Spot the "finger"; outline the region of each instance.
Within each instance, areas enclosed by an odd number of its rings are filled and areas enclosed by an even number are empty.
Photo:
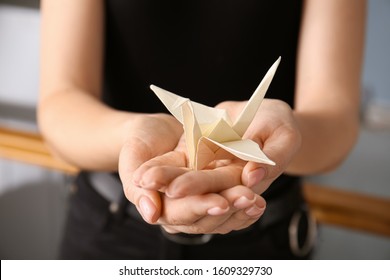
[[[159,189],[160,186],[166,186],[167,182],[171,181],[176,177],[184,173],[187,162],[185,154],[182,152],[176,151],[172,151],[167,153],[153,158],[147,161],[140,166],[136,169],[133,175],[133,183],[138,186],[145,188],[152,189]],[[167,166],[172,167],[178,167],[176,168],[168,169]]]
[[[119,163],[118,170],[123,186],[126,198],[135,205],[146,222],[151,223],[156,222],[161,213],[161,200],[158,191],[144,190],[135,186],[132,181],[132,176],[133,171],[145,161],[149,154],[147,150],[140,148],[136,149],[133,147],[143,147],[142,143],[134,142],[140,140],[135,139],[123,146],[119,158]]]
[[[215,228],[215,233],[225,234],[234,230],[239,230],[247,227],[255,222],[264,212],[266,204],[265,200],[250,189],[244,186],[237,186],[220,193],[224,197],[225,197],[230,204],[235,206],[234,207],[238,211],[232,211],[232,215],[222,224]]]
[[[162,196],[163,200],[164,207],[163,212],[161,216],[158,221],[159,224],[166,225],[186,225],[184,226],[193,225],[197,221],[202,218],[209,215],[213,216],[217,216],[222,215],[228,212],[230,208],[228,203],[225,198],[217,194],[205,194],[207,195],[188,196],[183,198],[173,199],[169,198],[164,195]]]
[[[242,185],[240,186],[236,186],[220,193],[221,196],[225,198],[231,207],[229,210],[222,214],[217,216],[207,215],[201,217],[197,220],[190,223],[182,224],[174,224],[166,225],[169,232],[182,232],[195,234],[206,233],[227,233],[233,230],[238,230],[249,225],[255,221],[252,214],[253,210],[251,210],[250,215],[246,214],[246,211],[258,203],[262,207],[266,205],[264,199],[257,195],[250,189]],[[240,215],[237,215],[236,212],[240,212]],[[256,218],[258,218],[257,214]]]
[[[175,227],[173,226],[165,225],[161,225],[161,226],[167,233],[172,234],[180,233],[180,231],[175,229]]]
[[[152,115],[140,115],[133,120],[131,132],[128,137],[120,152],[118,170],[120,177],[124,187],[124,191],[127,198],[136,205],[139,210],[146,221],[150,223],[154,223],[160,215],[161,211],[161,201],[158,191],[149,191],[138,188],[133,184],[132,179],[133,172],[142,164],[154,157],[172,150],[177,146],[177,142],[182,132],[181,125],[171,116],[164,114],[154,114]],[[155,135],[163,137],[164,141],[162,141]]]
[[[243,210],[246,215],[250,217],[257,217],[263,213],[265,209],[266,205],[266,201],[262,197],[255,193],[251,189],[244,186],[238,186],[231,188],[220,193],[220,195],[226,199],[230,205],[233,205],[235,209]]]
[[[173,225],[171,224],[165,224],[161,226],[169,233],[174,233],[181,232],[189,234],[205,234],[216,233],[216,229],[227,220],[232,214],[229,209],[226,213],[216,216],[206,215],[202,217],[193,223]],[[232,209],[236,212],[237,210]]]
[[[191,224],[184,225],[163,225],[164,229],[169,233],[173,233],[182,232],[190,234],[226,234],[230,232],[235,230],[239,230],[247,227],[251,225],[255,222],[261,217],[262,213],[255,216],[250,216],[246,213],[247,209],[240,210],[236,209],[231,209],[226,213],[222,215],[218,216],[205,216],[201,218],[195,222]]]
[[[262,208],[260,212],[255,215],[251,212],[248,216],[248,210],[253,211],[252,208],[255,206],[250,206],[249,208],[240,210],[241,209],[230,208],[230,210],[224,214],[217,216],[204,216],[196,221],[192,223],[187,224],[169,225],[163,225],[169,233],[173,233],[182,232],[190,234],[206,234],[211,233],[226,234],[230,232],[235,230],[239,230],[247,227],[251,225],[259,219],[263,213],[265,208]],[[263,202],[261,201],[258,206],[256,201],[252,204],[256,205],[256,209],[259,209],[259,205],[263,205]]]
[[[256,222],[261,216],[262,215],[260,215],[256,217],[250,217],[246,214],[244,210],[240,210],[236,212],[233,215],[223,223],[217,227],[216,227],[212,233],[221,234],[225,234],[229,233],[233,231],[236,231],[244,229],[250,226]]]
[[[125,188],[126,197],[132,202],[133,202],[136,207],[138,211],[146,222],[150,224],[155,224],[160,216],[162,207],[160,193],[156,191],[145,190],[140,188],[133,185],[132,187]]]
[[[242,182],[249,187],[256,187],[259,194],[263,193],[274,180],[283,173],[300,147],[300,136],[294,129],[286,127],[282,127],[273,132],[263,144],[263,152],[271,159],[275,162],[275,166],[262,164],[252,162],[248,162],[245,166],[242,173]]]
[[[248,162],[245,166],[242,173],[242,180],[243,184],[252,189],[258,194],[262,194],[269,186],[272,181],[277,177],[273,178],[270,177],[268,172],[270,167],[260,164],[253,162]]]
[[[224,190],[241,184],[241,175],[243,167],[237,164],[233,164],[209,170],[189,171],[185,173],[173,180],[166,190],[167,197],[177,198],[185,196],[209,193],[218,193]]]
[[[187,168],[164,166],[159,167],[155,166],[150,168],[144,173],[140,182],[138,183],[141,188],[152,190],[157,190],[161,192],[166,192],[167,188],[173,180],[189,171]]]
[[[169,233],[176,233],[180,232],[190,234],[205,234],[220,233],[215,230],[228,219],[230,215],[224,214],[226,215],[216,216],[206,216],[200,219],[194,223],[186,225],[162,225],[163,228]]]

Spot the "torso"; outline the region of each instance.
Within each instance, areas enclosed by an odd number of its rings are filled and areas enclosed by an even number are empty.
[[[182,96],[213,107],[223,100],[245,100],[249,98],[273,62],[281,55],[282,61],[265,97],[280,99],[293,106],[295,81],[296,54],[301,13],[301,1],[219,0],[193,0],[189,1],[175,0],[158,1],[148,0],[106,0],[106,33],[104,86],[103,99],[109,105],[117,109],[136,112],[166,112],[165,108],[148,87],[151,83]],[[289,176],[281,175],[268,190],[265,197],[270,197],[284,190],[286,185],[294,184],[297,178]]]
[[[110,105],[118,109],[141,112],[160,112],[166,110],[148,88],[151,83],[188,98],[212,106],[224,100],[245,100],[249,98],[272,63],[281,55],[282,62],[267,94],[267,98],[277,98],[285,101],[293,106],[295,70],[295,59],[301,10],[296,1],[282,1],[236,0],[198,0],[188,1],[176,0],[164,1],[142,0],[108,0],[106,4],[106,45],[105,68],[104,99]]]

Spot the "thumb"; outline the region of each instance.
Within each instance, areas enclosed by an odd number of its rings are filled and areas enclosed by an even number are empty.
[[[259,194],[263,193],[268,187],[270,185],[264,183],[268,178],[270,173],[268,169],[269,169],[267,165],[257,163],[253,162],[248,162],[245,166],[242,173],[241,178],[242,183],[247,186],[251,188],[256,189],[255,192]]]
[[[158,191],[142,189],[134,184],[133,179],[133,173],[140,165],[151,158],[151,154],[148,147],[138,138],[134,138],[127,141],[127,142],[122,148],[119,157],[118,172],[124,189],[124,193],[127,199],[135,205],[145,221],[152,224],[156,222],[160,216],[162,207],[160,195]]]
[[[275,162],[275,165],[269,165],[252,162],[248,162],[243,169],[241,181],[250,188],[256,187],[256,192],[261,194],[268,188],[270,184],[284,172],[300,147],[300,139],[298,134],[286,133],[286,135],[278,135],[278,137],[272,136],[266,141],[263,147],[263,152],[271,159]]]

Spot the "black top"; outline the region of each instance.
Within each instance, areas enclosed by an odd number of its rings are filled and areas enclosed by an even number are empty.
[[[138,112],[167,112],[164,106],[148,87],[151,83],[182,96],[207,105],[213,106],[224,100],[245,100],[250,97],[268,69],[278,57],[282,57],[281,63],[265,97],[281,99],[293,106],[297,44],[301,13],[301,1],[219,0],[106,0],[106,25],[104,83],[103,100],[109,105],[117,109]],[[278,181],[290,180],[285,176]]]

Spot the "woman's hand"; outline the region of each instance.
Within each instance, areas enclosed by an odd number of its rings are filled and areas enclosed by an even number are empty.
[[[261,194],[270,186],[272,182],[280,176],[288,167],[300,150],[302,141],[301,132],[292,110],[288,104],[282,101],[274,99],[264,99],[257,114],[243,137],[248,138],[253,140],[259,144],[265,154],[277,164],[274,166],[250,162],[246,163],[242,173],[242,182],[246,185],[253,188],[256,193]],[[236,115],[241,111],[240,106],[243,107],[244,103],[230,102],[220,104],[229,111],[234,111]]]
[[[119,155],[118,171],[124,188],[124,192],[128,200],[134,204],[147,222],[153,223],[158,219],[161,213],[161,201],[159,193],[154,190],[150,190],[142,189],[132,183],[133,172],[142,164],[155,157],[171,151],[176,147],[183,132],[181,124],[170,115],[162,114],[140,114],[131,120],[126,127],[127,135]]]
[[[144,189],[162,192],[163,206],[162,215],[158,221],[168,232],[205,233],[224,233],[246,227],[256,221],[263,214],[265,207],[265,200],[258,195],[266,190],[273,181],[285,170],[300,146],[300,134],[294,119],[291,108],[283,102],[276,100],[265,100],[244,136],[257,142],[262,148],[266,155],[276,162],[276,166],[270,166],[251,162],[247,163],[239,159],[214,161],[206,169],[197,171],[188,169],[185,147],[182,140],[175,150],[154,158],[143,164],[134,172],[133,179],[134,184]],[[245,102],[223,102],[218,107],[227,109],[233,118],[244,108]],[[227,203],[225,209],[223,203]]]
[[[152,159],[139,167],[134,174],[133,179],[138,186],[146,189],[163,191],[167,195],[172,198],[209,193],[217,193],[237,185],[242,184],[252,188],[258,194],[263,193],[276,178],[281,175],[300,148],[301,136],[290,107],[282,101],[265,99],[255,117],[244,136],[258,143],[266,155],[275,162],[275,166],[243,161],[238,159],[228,160],[218,160],[211,163],[206,169],[198,171],[191,170],[186,167],[187,162],[185,148],[182,142],[174,151]],[[227,109],[233,120],[237,116],[244,106],[245,102],[223,102],[218,107]]]
[[[217,194],[212,193],[201,195],[186,196],[179,198],[172,198],[162,195],[164,209],[157,223],[161,225],[167,232],[172,233],[182,232],[192,234],[225,234],[235,230],[243,229],[249,226],[258,220],[265,211],[266,203],[264,199],[245,186],[240,185],[230,188]]]

